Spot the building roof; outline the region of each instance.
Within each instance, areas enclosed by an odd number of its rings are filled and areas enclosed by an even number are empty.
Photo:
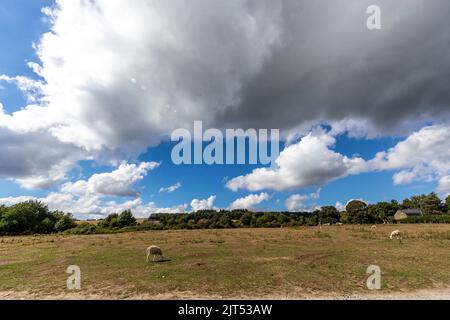
[[[422,213],[421,209],[401,209],[403,210],[399,210],[399,211],[408,215],[422,215]]]

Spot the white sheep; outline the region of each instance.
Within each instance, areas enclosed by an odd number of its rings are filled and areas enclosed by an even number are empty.
[[[378,227],[376,225],[372,225],[371,228],[372,229],[376,229]]]
[[[402,234],[400,230],[395,230],[390,234],[390,238],[391,240],[395,239],[399,239],[401,242],[402,238]]]
[[[165,259],[161,248],[153,245],[146,249],[146,260],[148,264],[150,255],[154,256],[152,261],[155,262],[156,255],[157,256],[159,256],[159,261],[161,261]]]

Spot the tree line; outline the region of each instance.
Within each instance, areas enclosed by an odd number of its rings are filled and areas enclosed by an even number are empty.
[[[368,205],[364,201],[356,200],[350,201],[346,206],[345,211],[341,212],[334,206],[324,206],[312,212],[253,212],[246,210],[224,210],[218,211],[206,210],[182,214],[153,214],[140,225],[129,209],[119,214],[112,214],[102,220],[91,222],[76,221],[72,215],[58,211],[50,211],[46,205],[37,201],[30,201],[17,204],[9,207],[0,206],[0,235],[16,235],[60,233],[75,234],[108,233],[122,231],[185,229],[202,229],[241,228],[268,228],[323,225],[328,224],[366,224],[393,223],[395,213],[401,209],[419,209],[423,212],[423,216],[411,217],[401,223],[450,223],[450,195],[443,201],[434,193],[426,195],[413,196],[400,203],[395,200]]]
[[[320,225],[341,223],[346,224],[366,224],[395,223],[394,216],[399,209],[421,209],[423,216],[409,218],[403,221],[413,223],[450,223],[450,195],[444,202],[434,193],[427,195],[414,196],[400,203],[395,200],[368,205],[364,201],[356,200],[350,201],[346,206],[345,211],[341,212],[334,206],[324,206],[312,212],[252,212],[247,210],[219,211],[219,212],[208,210],[187,214],[159,214],[153,215],[148,219],[147,224],[151,229],[199,229],[210,228],[269,227],[315,226]]]

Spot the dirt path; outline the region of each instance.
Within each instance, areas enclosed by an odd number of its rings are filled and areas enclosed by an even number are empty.
[[[235,300],[255,299],[262,300],[450,300],[450,287],[443,289],[429,289],[410,292],[377,293],[363,294],[355,294],[345,295],[341,294],[319,295],[272,295],[253,297],[244,296],[228,297],[226,299]],[[153,295],[140,294],[125,296],[86,294],[77,293],[71,294],[41,295],[31,294],[27,292],[19,292],[7,291],[5,292],[0,292],[0,300],[114,300],[118,299],[133,300],[201,300],[207,300],[224,299],[220,296],[206,296],[196,295],[189,292],[177,292],[165,294]]]
[[[450,288],[446,289],[432,289],[420,290],[412,292],[404,292],[382,293],[362,294],[346,295],[342,295],[318,297],[312,297],[308,299],[321,299],[344,300],[450,300]]]

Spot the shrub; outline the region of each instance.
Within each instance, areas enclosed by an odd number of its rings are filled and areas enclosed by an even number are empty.
[[[99,223],[99,227],[102,228],[119,228],[119,215],[117,214],[111,214],[108,216],[103,220]]]
[[[47,206],[38,201],[29,201],[14,205],[8,208],[4,207],[0,207],[0,235],[42,234],[48,234],[66,230],[74,226],[74,222],[71,216],[58,211],[50,212]]]
[[[84,222],[71,229],[66,230],[65,232],[66,234],[81,235],[93,234],[96,233],[98,227],[90,223]]]
[[[410,223],[450,223],[450,215],[424,215],[426,216],[409,217],[406,219],[398,221],[398,223],[403,223],[401,224]]]
[[[55,224],[54,228],[56,233],[57,232],[62,232],[66,230],[74,228],[77,226],[71,214],[65,214],[61,212],[58,212],[57,215],[58,219]]]

